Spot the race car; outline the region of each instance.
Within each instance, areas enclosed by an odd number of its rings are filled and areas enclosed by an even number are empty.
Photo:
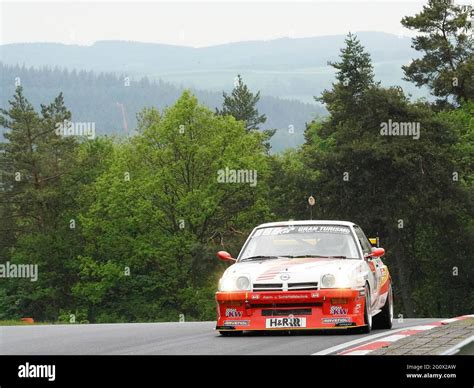
[[[360,227],[352,222],[312,220],[268,223],[257,226],[250,234],[237,258],[233,258],[227,251],[220,251],[216,254],[220,260],[233,263],[221,277],[216,295],[217,309],[217,330],[224,336],[240,335],[245,331],[266,330],[339,329],[356,328],[360,331],[368,333],[373,328],[388,329],[392,328],[393,310],[393,297],[390,272],[380,258],[386,253],[383,248],[373,247]]]

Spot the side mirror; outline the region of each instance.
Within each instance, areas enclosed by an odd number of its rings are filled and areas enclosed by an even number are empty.
[[[221,260],[227,262],[235,262],[236,260],[231,255],[231,254],[225,251],[220,251],[215,255]]]
[[[374,257],[380,257],[384,255],[385,254],[385,250],[382,248],[377,248],[373,247],[372,250],[371,256]]]
[[[385,254],[385,250],[382,248],[378,248],[372,247],[372,249],[371,253],[365,255],[364,258],[365,260],[369,260],[374,258],[383,256]]]

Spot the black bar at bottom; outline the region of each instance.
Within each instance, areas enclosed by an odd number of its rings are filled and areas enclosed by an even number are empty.
[[[283,387],[287,384],[316,387],[328,386],[378,386],[413,386],[434,387],[443,386],[472,388],[474,384],[474,356],[253,356],[249,357],[243,356],[0,356],[0,388],[30,386],[45,386],[58,387],[81,386],[87,387],[102,384],[109,386],[116,384],[121,387],[162,386],[190,384],[194,386],[200,381],[227,386],[229,382],[242,388],[257,387],[261,380],[262,387],[271,387],[272,382],[278,383],[278,387]],[[35,373],[44,377],[34,377]]]

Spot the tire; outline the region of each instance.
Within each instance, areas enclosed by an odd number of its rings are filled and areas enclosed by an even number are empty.
[[[373,329],[392,329],[393,313],[393,296],[391,283],[389,287],[387,299],[383,307],[379,313],[373,318]]]
[[[220,335],[224,337],[236,337],[241,336],[243,335],[243,331],[219,331]]]
[[[365,287],[365,293],[364,314],[364,320],[365,326],[361,327],[360,330],[361,333],[370,333],[372,329],[372,317],[370,313],[371,299],[370,290],[367,284]]]

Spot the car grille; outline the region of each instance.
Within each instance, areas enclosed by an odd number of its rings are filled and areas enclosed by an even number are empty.
[[[283,291],[283,283],[267,283],[269,284],[261,283],[253,283],[253,291],[257,292],[274,291]],[[288,291],[298,291],[311,290],[318,289],[318,282],[306,282],[304,283],[288,283]]]
[[[318,282],[311,282],[309,283],[288,283],[288,290],[308,290],[317,289],[318,287]]]
[[[253,284],[253,291],[282,291],[283,287],[283,284],[281,283],[275,283],[273,284]]]

